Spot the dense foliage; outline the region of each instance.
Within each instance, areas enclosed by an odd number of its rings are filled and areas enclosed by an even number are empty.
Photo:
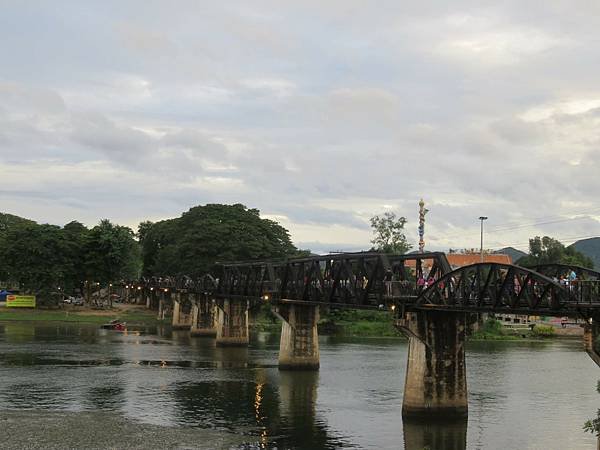
[[[36,294],[40,304],[56,303],[59,299],[57,293],[60,288],[64,292],[71,293],[80,288],[82,283],[86,279],[102,282],[118,279],[139,277],[140,265],[140,251],[131,229],[113,224],[107,220],[103,220],[90,230],[78,222],[71,222],[63,227],[52,225],[42,224],[8,215],[0,215],[0,251],[2,255],[0,269],[0,279],[6,282],[19,284],[23,291]]]
[[[536,324],[533,328],[531,333],[533,337],[543,337],[541,338],[549,337],[553,337],[555,334],[555,328],[551,325]]]
[[[194,207],[180,217],[155,223],[142,222],[138,230],[138,235],[142,244],[143,270],[144,275],[175,275],[186,274],[192,276],[198,276],[211,270],[216,262],[280,258],[299,255],[298,251],[291,241],[287,230],[274,221],[260,218],[258,209],[249,209],[240,204],[231,205],[210,204]]]
[[[593,261],[588,257],[579,252],[572,247],[565,247],[562,243],[557,240],[547,236],[541,237],[537,236],[529,240],[529,254],[518,261],[518,264],[524,266],[533,266],[541,264],[554,263],[560,263],[585,267],[590,268],[594,267]]]
[[[232,261],[279,258],[302,255],[292,243],[287,230],[274,221],[260,218],[258,209],[249,209],[242,205],[210,205],[193,207],[180,217],[155,223],[147,221],[140,223],[136,240],[132,229],[103,220],[90,230],[76,220],[62,227],[37,223],[6,214],[0,214],[0,280],[18,283],[25,292],[37,293],[41,304],[58,300],[55,294],[59,287],[69,294],[80,288],[85,279],[105,284],[111,281],[139,278],[143,267],[145,275],[199,275],[211,270],[217,261]]]
[[[408,242],[404,233],[404,228],[406,221],[406,217],[397,217],[395,213],[391,212],[386,212],[381,216],[376,215],[370,219],[371,226],[373,230],[374,236],[370,243],[374,244],[373,250],[396,254],[405,254],[412,246]]]

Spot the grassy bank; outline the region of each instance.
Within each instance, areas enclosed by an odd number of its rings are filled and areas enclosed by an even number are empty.
[[[528,339],[540,339],[554,337],[555,335],[555,329],[550,325],[545,325],[537,324],[531,329],[525,329],[515,330],[504,327],[501,322],[492,318],[490,318],[484,322],[478,330],[472,333],[469,340],[521,340],[525,338]]]
[[[319,335],[367,337],[404,337],[393,325],[393,322],[388,312],[383,311],[363,310],[340,309],[322,313],[318,326]],[[542,339],[555,337],[555,329],[549,325],[537,325],[532,329],[511,329],[503,326],[500,321],[490,318],[482,324],[478,330],[469,335],[468,340],[485,340],[516,341],[526,339]],[[253,319],[252,330],[279,333],[281,329],[281,322],[267,310],[263,310]]]
[[[2,308],[0,311],[0,321],[43,321],[50,322],[55,321],[66,322],[83,323],[102,324],[114,319],[122,320],[133,325],[139,324],[144,325],[157,323],[156,312],[139,309],[92,310],[88,309],[80,311],[74,310],[54,310],[32,309],[14,309]]]
[[[321,313],[321,319],[318,325],[318,331],[320,335],[350,336],[365,337],[402,337],[401,333],[394,328],[389,313],[380,311],[352,310],[334,310],[328,313]],[[281,331],[281,321],[275,317],[267,310],[263,310],[255,316],[252,325],[252,329],[256,331],[262,331],[278,333]]]
[[[333,310],[328,313],[323,315],[319,324],[319,333],[324,334],[347,336],[376,337],[402,337],[402,334],[393,326],[393,322],[389,313],[384,311],[340,309],[338,310]]]

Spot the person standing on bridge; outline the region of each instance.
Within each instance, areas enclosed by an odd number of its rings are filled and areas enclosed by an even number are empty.
[[[569,284],[569,288],[571,292],[574,290],[575,284],[577,279],[577,275],[575,271],[573,270],[571,270],[568,276]]]
[[[386,289],[386,296],[391,297],[392,295],[392,283],[393,275],[392,270],[388,268],[386,271],[384,278],[384,281]]]
[[[428,278],[425,286],[427,287],[432,286],[435,282],[435,281],[434,277],[430,275]]]
[[[417,289],[420,293],[425,287],[426,283],[424,278],[423,275],[419,275],[418,279],[417,280]]]

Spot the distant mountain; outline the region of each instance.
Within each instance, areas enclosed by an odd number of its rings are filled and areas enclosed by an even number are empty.
[[[514,265],[521,257],[527,256],[527,253],[524,252],[519,250],[512,247],[506,247],[498,250],[496,250],[492,253],[499,254],[507,254],[511,259]]]
[[[595,269],[600,269],[600,237],[596,237],[594,238],[585,239],[577,241],[569,246],[589,257],[593,260]]]

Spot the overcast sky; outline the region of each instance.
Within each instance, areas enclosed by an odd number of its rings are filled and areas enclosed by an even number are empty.
[[[0,0],[0,210],[60,226],[74,219],[94,226],[102,217],[136,228],[139,221],[175,217],[195,205],[209,203],[244,203],[287,227],[296,245],[318,251],[367,249],[371,235],[368,217],[389,210],[407,217],[408,239],[417,244],[418,201],[422,196],[430,210],[425,230],[428,248],[479,247],[479,215],[488,215],[486,240],[490,247],[514,246],[526,249],[529,236],[545,233],[571,243],[577,237],[600,235],[600,1],[497,2],[467,1],[222,1],[70,1],[35,2]]]

